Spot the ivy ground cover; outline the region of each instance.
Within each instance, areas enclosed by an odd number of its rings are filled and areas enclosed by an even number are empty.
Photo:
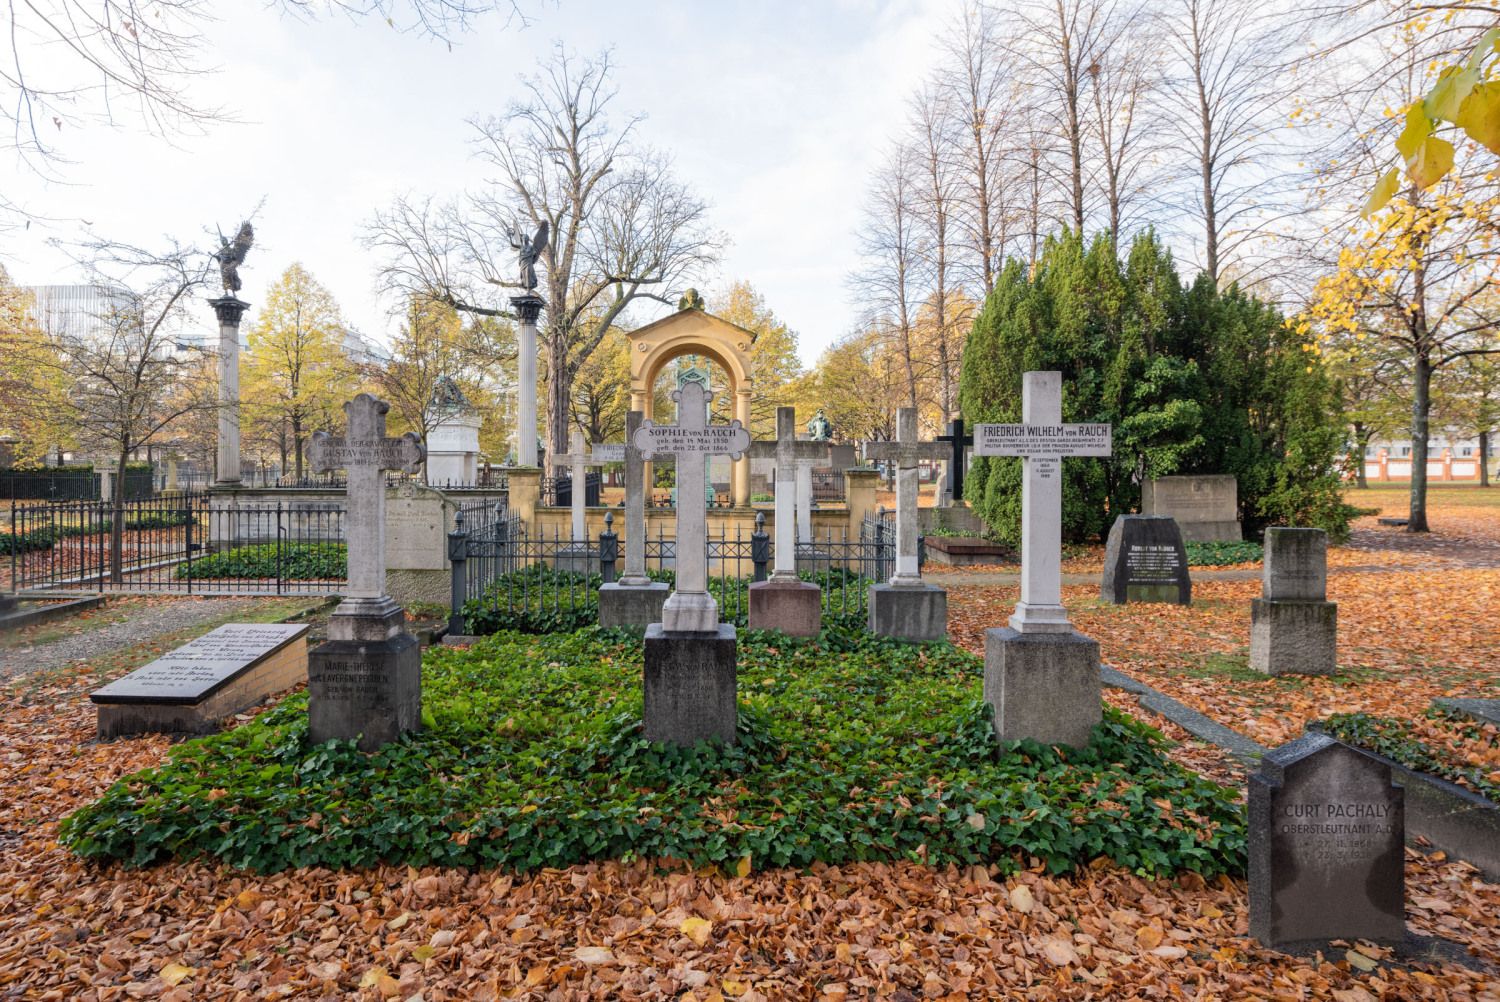
[[[424,664],[424,729],[368,758],[346,743],[308,744],[305,696],[296,696],[232,732],[179,744],[162,765],[123,778],[62,824],[61,841],[81,856],[142,864],[201,856],[260,871],[312,866],[343,868],[389,863],[488,866],[524,871],[609,859],[668,858],[742,874],[767,867],[905,859],[934,864],[993,864],[1006,873],[1032,864],[1061,873],[1104,859],[1141,874],[1242,872],[1244,822],[1234,794],[1169,761],[1158,734],[1111,710],[1086,752],[996,743],[980,694],[982,660],[949,645],[905,646],[851,632],[807,642],[747,631],[740,637],[740,731],[733,748],[669,749],[641,739],[640,639],[593,628],[566,635],[495,635],[469,650],[430,651]]]

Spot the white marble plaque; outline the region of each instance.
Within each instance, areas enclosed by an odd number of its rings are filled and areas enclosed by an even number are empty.
[[[973,427],[973,454],[983,456],[1009,456],[1047,458],[1069,456],[1110,456],[1112,452],[1112,426],[1106,423],[1082,424],[978,424]]]

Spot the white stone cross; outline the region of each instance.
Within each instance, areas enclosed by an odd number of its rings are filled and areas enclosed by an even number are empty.
[[[1022,568],[1020,601],[1009,621],[1012,628],[1022,633],[1065,633],[1073,629],[1061,601],[1061,527],[1062,493],[1061,459],[1068,456],[1095,457],[1112,455],[1112,430],[1109,424],[1062,424],[1062,375],[1059,371],[1024,373],[1022,424],[979,424],[974,427],[973,453],[977,456],[1023,456],[1022,525]]]
[[[571,466],[570,477],[571,538],[574,543],[587,542],[586,515],[585,506],[587,469],[601,467],[607,460],[586,453],[583,433],[575,428],[570,436],[570,452],[553,457],[554,464]]]
[[[644,419],[641,411],[631,410],[626,415],[626,442],[623,448],[625,473],[625,552],[624,569],[618,583],[624,586],[640,587],[649,584],[645,559],[646,537],[644,463],[640,452],[634,444],[634,435]]]
[[[342,467],[347,470],[347,514],[344,528],[347,556],[347,593],[350,598],[379,598],[385,594],[385,470],[418,471],[426,455],[420,438],[411,431],[398,438],[384,435],[389,405],[364,392],[345,404],[346,434],[339,438],[320,431],[313,435],[309,447],[310,464],[315,473],[326,473]]]
[[[917,435],[917,409],[900,407],[897,412],[897,442],[866,442],[864,449],[865,458],[895,461],[897,469],[896,543],[897,547],[895,571],[889,583],[894,586],[913,586],[921,584],[918,546],[919,531],[918,494],[918,462],[924,459],[933,460],[943,459],[952,453],[944,442],[919,442]]]
[[[718,628],[718,609],[707,589],[706,470],[708,455],[727,455],[736,460],[751,446],[749,434],[736,419],[726,426],[707,423],[707,405],[712,397],[701,383],[689,380],[671,395],[678,405],[678,425],[661,427],[646,419],[631,438],[642,459],[649,460],[659,453],[676,456],[677,495],[676,586],[664,605],[662,625],[665,632],[715,632]]]
[[[796,439],[797,429],[794,407],[777,407],[777,435],[775,441],[760,441],[752,444],[748,453],[755,458],[772,458],[775,462],[775,545],[772,580],[797,580],[796,563],[796,545],[799,539],[806,540],[810,537],[810,528],[802,525],[802,495],[800,481],[802,472],[818,462],[828,463],[830,445],[826,442],[800,441]]]

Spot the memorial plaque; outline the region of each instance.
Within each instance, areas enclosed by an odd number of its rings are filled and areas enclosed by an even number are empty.
[[[1125,604],[1130,602],[1191,604],[1191,585],[1187,559],[1180,533],[1173,519],[1163,516],[1130,515],[1117,517],[1108,536],[1101,587],[1101,599],[1116,604]]]
[[[1266,946],[1321,943],[1334,939],[1399,942],[1404,936],[1404,789],[1391,783],[1391,769],[1384,761],[1323,734],[1308,734],[1263,756],[1260,772],[1249,780],[1249,836],[1250,933]]]
[[[623,463],[625,459],[625,443],[596,443],[591,446],[591,457],[594,463]]]
[[[217,729],[220,720],[259,704],[269,696],[307,679],[306,625],[268,624],[232,624],[220,627],[91,694],[91,701],[96,705],[100,740],[140,733],[208,733]]]
[[[659,452],[675,454],[693,453],[738,455],[750,448],[750,437],[748,431],[736,424],[728,426],[705,425],[700,427],[674,426],[646,424],[637,430],[633,443],[646,459],[651,459]]]
[[[1263,599],[1325,602],[1327,574],[1327,534],[1323,530],[1311,528],[1288,528],[1275,527],[1266,529],[1263,562]]]
[[[973,430],[973,454],[980,456],[1002,456],[1048,458],[1067,456],[1110,456],[1112,452],[1112,425],[1104,423],[1067,424],[976,424]]]
[[[307,635],[308,625],[266,624],[230,624],[220,627],[92,693],[90,699],[96,704],[129,703],[189,704],[199,702],[263,659]]]
[[[1236,476],[1230,475],[1183,475],[1148,479],[1142,486],[1141,513],[1173,517],[1177,522],[1186,541],[1237,541],[1243,538],[1239,517]]]

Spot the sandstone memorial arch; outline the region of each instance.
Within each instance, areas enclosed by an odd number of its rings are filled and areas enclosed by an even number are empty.
[[[683,355],[701,355],[714,361],[726,373],[733,402],[732,417],[748,428],[750,424],[753,387],[753,367],[750,353],[755,339],[754,333],[704,311],[694,309],[677,312],[629,333],[631,409],[641,411],[646,418],[653,418],[653,387],[666,365]],[[749,458],[745,457],[731,463],[731,499],[736,508],[749,504]]]

